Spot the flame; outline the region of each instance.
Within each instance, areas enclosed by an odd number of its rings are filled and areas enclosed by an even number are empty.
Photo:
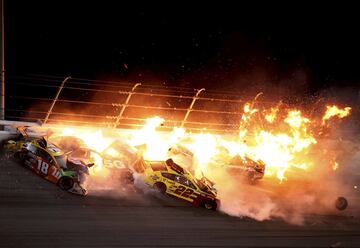
[[[351,107],[346,107],[342,109],[340,109],[335,105],[331,106],[326,106],[326,111],[323,117],[322,118],[322,123],[323,125],[327,122],[326,121],[333,117],[343,118],[349,115],[351,110]]]
[[[188,148],[193,152],[195,161],[195,176],[199,178],[201,178],[203,174],[207,173],[206,172],[207,166],[213,156],[215,155],[216,151],[217,143],[216,138],[215,136],[208,133],[202,133],[194,136],[193,141],[192,143],[188,145]]]
[[[248,126],[246,130],[241,130],[240,137],[243,139],[247,133],[251,133],[253,137],[246,137],[249,142],[240,142],[236,145],[224,142],[222,143],[230,152],[231,157],[236,153],[243,158],[246,156],[251,158],[256,161],[261,160],[266,164],[266,175],[271,176],[275,175],[281,181],[285,179],[285,172],[291,168],[300,168],[305,170],[309,167],[309,163],[303,159],[301,159],[303,153],[312,145],[317,143],[316,139],[308,132],[308,127],[310,120],[302,115],[301,111],[297,110],[291,110],[288,113],[286,118],[278,123],[279,127],[285,123],[288,127],[285,132],[273,128],[267,129],[255,124]],[[275,120],[275,117],[270,119],[269,115],[265,115],[263,119]],[[249,121],[249,118],[242,118],[242,121]],[[272,112],[274,113],[280,111],[273,108]]]
[[[335,172],[338,168],[339,164],[335,161],[332,167],[332,168]]]
[[[252,107],[250,103],[246,103],[244,106],[243,110],[242,121],[246,121],[245,122],[251,119],[251,116],[259,110],[252,108]]]
[[[276,108],[274,108],[272,106],[271,111],[270,113],[265,115],[265,120],[270,123],[274,123],[275,120],[277,116],[277,114],[279,110],[276,106]]]
[[[305,124],[310,122],[308,118],[305,118],[301,116],[301,111],[297,110],[293,110],[295,111],[291,111],[288,113],[288,117],[283,121],[288,124],[293,128],[299,128]]]
[[[145,159],[152,160],[160,160],[165,158],[168,149],[167,144],[162,136],[156,129],[164,123],[164,119],[157,116],[147,119],[145,125],[141,129],[136,131],[132,137],[129,142],[130,145],[135,146],[146,145],[146,150],[143,155]]]
[[[314,165],[312,158],[308,155],[311,150],[318,142],[314,134],[317,126],[321,126],[332,117],[344,118],[350,114],[351,107],[339,108],[335,105],[326,107],[326,111],[321,120],[317,119],[311,119],[299,109],[280,108],[281,104],[259,112],[251,103],[246,103],[243,107],[243,113],[239,121],[239,131],[237,136],[227,136],[215,135],[205,131],[201,133],[188,133],[184,128],[176,127],[169,133],[157,130],[166,121],[158,116],[146,119],[143,127],[132,132],[130,136],[126,138],[126,143],[134,147],[140,146],[144,147],[143,157],[147,160],[164,160],[168,158],[168,149],[176,144],[184,146],[193,153],[192,169],[197,177],[204,175],[211,178],[212,171],[210,167],[217,164],[226,165],[233,157],[238,156],[246,163],[247,158],[257,161],[261,161],[266,165],[265,176],[269,178],[276,178],[281,182],[287,179],[287,171],[295,170],[311,171]],[[112,141],[119,134],[114,131],[112,138],[105,137],[101,129],[79,130],[65,126],[62,130],[62,135],[72,135],[81,138],[88,147],[100,152],[109,146]],[[115,150],[107,149],[107,154],[115,157],[119,155]],[[98,174],[102,170],[101,164],[94,169]],[[102,164],[99,157],[93,157],[94,162]],[[338,168],[337,162],[334,163],[333,170]]]
[[[87,128],[87,129],[72,127],[74,128],[67,127],[63,127],[60,136],[74,136],[81,139],[84,142],[85,146],[96,151],[100,153],[112,143],[112,139],[108,138],[104,136],[102,130],[98,129]],[[102,176],[104,177],[108,175],[108,171],[104,170],[103,165],[103,159],[99,154],[95,153],[91,153],[89,162],[95,164],[95,166],[91,167],[89,171],[92,176]]]
[[[120,156],[119,152],[117,151],[113,148],[110,148],[106,150],[106,154],[112,157],[116,157]]]
[[[104,137],[102,130],[96,129],[91,129],[71,128],[67,127],[62,129],[61,137],[62,136],[74,136],[80,138],[86,145],[88,147],[98,152],[102,152],[107,146],[111,144],[111,139],[109,138]]]

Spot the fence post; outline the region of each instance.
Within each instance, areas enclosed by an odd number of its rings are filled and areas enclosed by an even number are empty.
[[[187,110],[186,115],[184,117],[183,121],[181,123],[181,127],[184,127],[185,122],[186,122],[189,115],[192,110],[193,107],[195,103],[198,98],[198,96],[201,92],[205,90],[205,88],[201,88],[203,89],[198,90],[194,97],[193,98],[191,103],[188,109]]]
[[[136,83],[133,87],[131,91],[128,95],[126,99],[124,104],[123,104],[119,114],[117,117],[113,127],[116,128],[118,126],[120,119],[121,119],[124,112],[130,100],[132,95],[133,95],[136,88],[142,84],[140,83]]]
[[[71,79],[71,76],[66,77],[64,80],[63,80],[55,97],[53,101],[51,106],[50,107],[49,111],[48,111],[44,121],[44,123],[45,125],[48,120],[50,115],[56,103],[61,92],[63,88],[65,83],[70,79]]]

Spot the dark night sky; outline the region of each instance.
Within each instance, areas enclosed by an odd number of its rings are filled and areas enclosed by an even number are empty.
[[[123,80],[157,81],[175,85],[201,86],[217,88],[238,88],[251,84],[290,85],[295,88],[315,90],[329,86],[357,86],[360,78],[360,38],[359,31],[360,17],[355,6],[323,6],[306,5],[301,1],[289,4],[265,5],[259,2],[250,6],[239,1],[219,1],[213,4],[206,1],[174,1],[149,3],[135,2],[130,5],[124,1],[97,1],[93,3],[89,1],[21,1],[5,0],[6,28],[6,67],[8,75],[14,76],[32,73],[64,76],[69,75],[90,78],[107,78]]]

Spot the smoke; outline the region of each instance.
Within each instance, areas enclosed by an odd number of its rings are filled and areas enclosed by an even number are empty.
[[[360,151],[357,144],[346,142],[347,146],[341,146],[345,144],[336,140],[326,140],[320,142],[319,146],[327,147],[327,149],[334,148],[334,151],[326,151],[328,155],[325,159],[320,152],[324,152],[320,147],[313,159],[316,164],[314,170],[309,173],[302,173],[299,171],[294,171],[286,173],[287,179],[282,182],[272,180],[265,178],[254,185],[248,183],[245,179],[240,176],[235,176],[216,170],[212,170],[209,174],[214,176],[215,185],[218,191],[218,197],[221,201],[220,211],[232,216],[241,217],[249,217],[261,221],[275,219],[279,218],[292,224],[301,225],[307,222],[307,217],[314,214],[323,215],[339,215],[340,213],[335,207],[335,202],[338,196],[345,196],[349,201],[349,209],[345,210],[343,214],[358,214],[359,206],[356,201],[360,194],[353,187],[359,180],[360,167],[359,169]],[[334,171],[329,165],[328,159],[333,156],[338,158],[339,168]]]

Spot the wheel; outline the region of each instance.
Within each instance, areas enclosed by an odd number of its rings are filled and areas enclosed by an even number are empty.
[[[203,203],[203,207],[206,209],[211,210],[215,210],[217,209],[217,205],[216,201],[212,200],[205,200]]]
[[[348,205],[348,200],[347,202],[346,198],[342,197],[338,197],[335,203],[336,208],[341,211],[345,210],[346,209]]]
[[[154,188],[159,192],[163,194],[165,194],[167,188],[165,184],[163,183],[158,182],[154,184]]]
[[[26,155],[24,151],[17,151],[19,152],[15,152],[13,156],[16,161],[20,162],[24,162],[26,158]]]
[[[63,190],[67,191],[71,189],[72,187],[73,189],[74,182],[72,178],[68,177],[64,176],[66,177],[61,177],[58,182],[58,186]]]

